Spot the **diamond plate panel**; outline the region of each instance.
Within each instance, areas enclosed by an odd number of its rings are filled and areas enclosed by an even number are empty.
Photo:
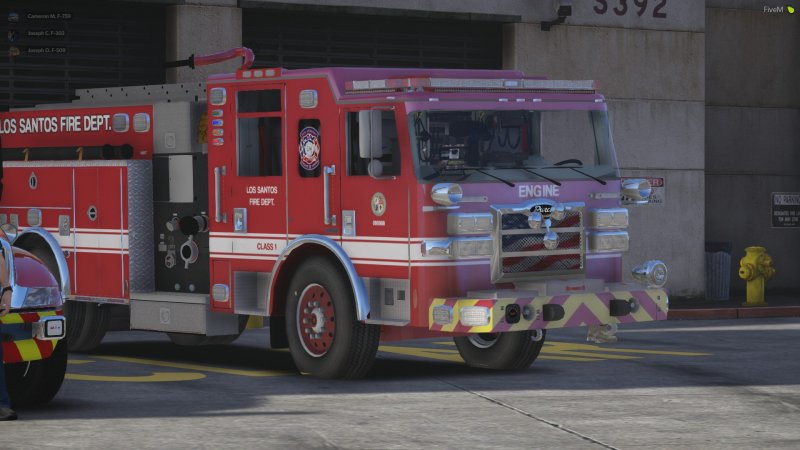
[[[132,160],[127,162],[128,221],[129,243],[129,276],[131,292],[153,292],[155,288],[155,275],[153,262],[155,258],[154,252],[153,219],[153,183],[151,162],[146,160]]]

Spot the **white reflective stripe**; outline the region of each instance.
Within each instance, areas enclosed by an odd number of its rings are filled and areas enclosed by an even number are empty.
[[[442,261],[414,262],[410,263],[407,261],[403,262],[399,261],[366,260],[361,259],[353,259],[352,262],[357,265],[372,265],[385,266],[406,267],[410,266],[415,267],[452,266],[463,266],[484,265],[488,266],[490,264],[489,260],[452,261]]]
[[[129,238],[127,234],[120,236],[119,232],[115,235],[111,234],[89,233],[79,233],[74,235],[75,241],[75,246],[81,248],[117,249],[117,250],[129,248]]]
[[[374,241],[397,242],[401,242],[406,243],[410,240],[407,238],[386,237],[376,236],[357,236],[349,237],[344,238],[342,242],[357,241]]]
[[[275,261],[278,259],[277,256],[263,255],[264,256],[254,255],[243,255],[239,254],[219,253],[211,253],[210,256],[211,258],[222,259],[235,259],[254,260],[271,261]]]
[[[346,253],[352,258],[372,258],[396,261],[408,261],[408,244],[404,243],[365,242],[343,242],[342,246]]]
[[[221,237],[244,238],[275,238],[286,239],[288,234],[261,233],[245,233],[223,232],[210,232],[209,235],[211,237]]]
[[[106,233],[85,233],[71,234],[68,236],[62,236],[56,233],[52,234],[62,249],[69,251],[76,247],[84,249],[104,249],[114,251],[118,253],[122,250],[127,250],[129,247],[129,237],[127,234],[121,235],[118,230],[116,234]]]
[[[250,238],[214,237],[209,237],[209,249],[211,253],[231,253],[242,254],[265,255],[273,255],[277,256],[287,245],[285,239],[270,239],[254,237]]]
[[[355,240],[349,239],[341,242],[342,247],[351,259],[358,260],[380,261],[406,264],[417,261],[425,264],[453,262],[448,256],[423,256],[420,243],[424,240],[445,240],[449,238],[433,238],[415,239],[409,247],[408,240],[401,238],[369,237],[368,240]],[[237,237],[210,237],[209,242],[209,248],[211,253],[219,255],[279,255],[288,243],[283,239],[268,239],[245,236]],[[396,239],[396,241],[383,241],[381,240]],[[474,260],[468,264],[477,264]]]
[[[73,248],[69,250],[75,253],[83,253],[102,254],[125,255],[129,254],[129,250],[111,249],[82,248],[78,247],[79,248]]]
[[[110,234],[117,235],[123,234],[127,235],[129,230],[121,229],[108,229],[86,228],[71,228],[71,232],[78,233],[106,234]],[[58,228],[54,228],[53,231],[58,232]]]

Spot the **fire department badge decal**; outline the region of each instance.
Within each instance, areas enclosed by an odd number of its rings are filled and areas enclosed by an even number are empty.
[[[300,164],[303,169],[310,171],[316,170],[320,163],[320,154],[321,150],[320,145],[320,137],[319,132],[316,128],[310,127],[306,127],[301,130],[299,137],[299,144]]]
[[[374,215],[378,216],[382,216],[385,211],[387,206],[385,197],[381,192],[376,192],[372,197],[371,204],[371,208]]]

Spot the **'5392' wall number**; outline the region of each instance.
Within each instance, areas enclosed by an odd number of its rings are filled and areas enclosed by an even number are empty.
[[[630,0],[634,7],[630,8],[628,0],[595,0],[597,5],[593,8],[596,13],[602,15],[607,13],[610,9],[618,16],[624,16],[631,10],[635,8],[638,16],[642,16],[646,12],[648,5],[648,0]],[[652,17],[657,18],[666,18],[667,14],[663,10],[666,6],[668,0],[654,0],[655,6],[652,11]],[[608,3],[612,4],[611,8]]]

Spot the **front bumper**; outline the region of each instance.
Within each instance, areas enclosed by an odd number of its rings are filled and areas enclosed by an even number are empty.
[[[10,313],[0,319],[0,332],[2,337],[3,355],[3,363],[14,363],[40,360],[49,358],[65,332],[63,322],[60,331],[61,337],[49,335],[45,336],[47,322],[52,321],[57,318],[63,318],[63,312],[59,310],[50,311]]]
[[[666,290],[637,287],[629,290],[615,290],[606,292],[571,294],[517,298],[482,299],[476,298],[434,298],[429,309],[429,330],[456,333],[490,333],[576,327],[606,324],[618,324],[667,320],[668,298]],[[468,326],[461,323],[461,308],[475,306],[489,308],[489,317],[486,325]],[[520,312],[509,319],[506,313],[510,305],[518,305],[510,308]],[[515,316],[519,320],[513,324]],[[449,315],[449,322],[445,319]]]

